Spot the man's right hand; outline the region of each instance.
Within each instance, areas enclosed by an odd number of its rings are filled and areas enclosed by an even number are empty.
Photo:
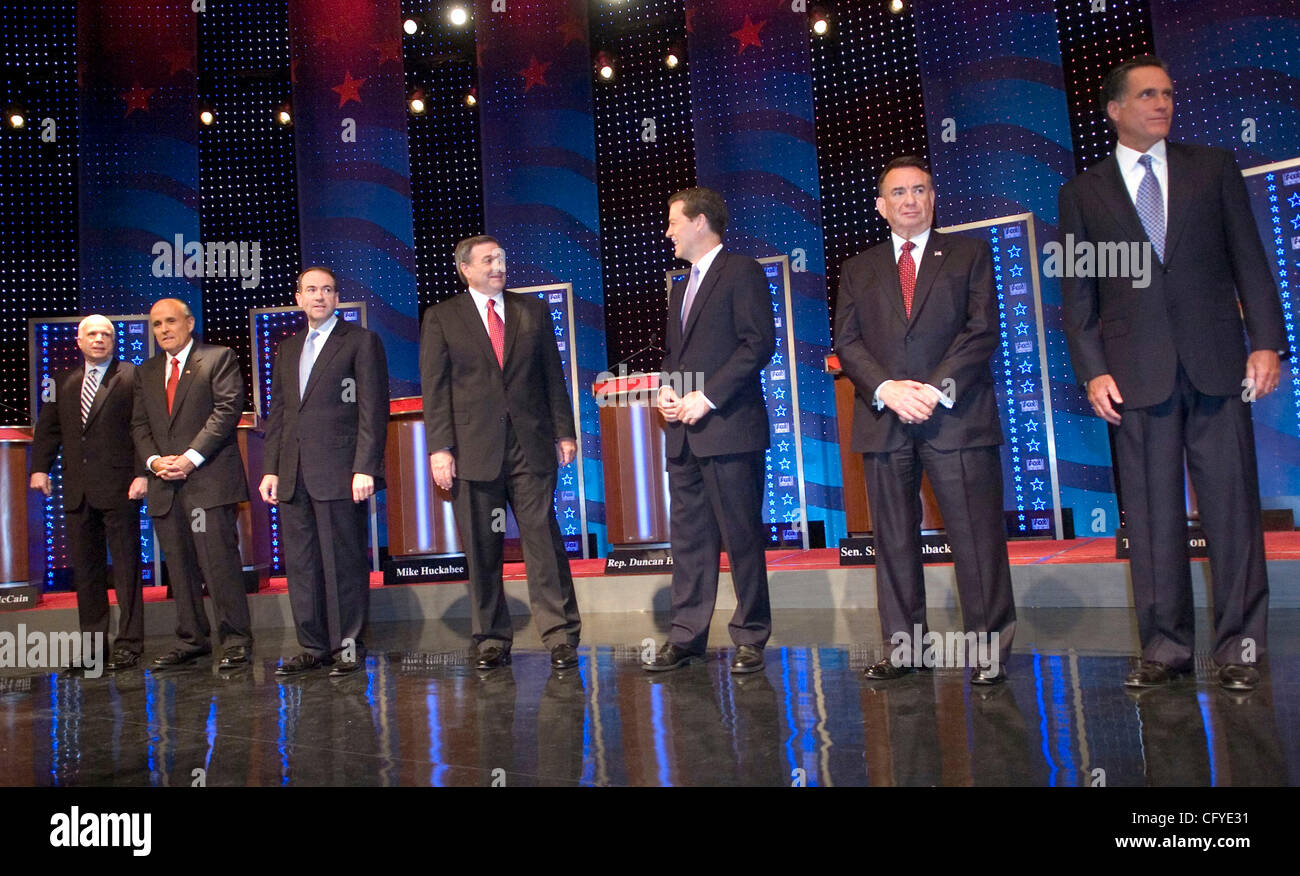
[[[882,403],[896,414],[903,423],[908,424],[922,423],[929,419],[938,401],[936,394],[922,383],[912,380],[892,380],[881,386],[877,394]]]
[[[266,474],[261,480],[258,490],[264,502],[269,505],[278,505],[278,476],[273,474]]]
[[[1112,402],[1122,404],[1123,400],[1116,383],[1111,375],[1107,373],[1093,378],[1087,382],[1087,392],[1089,401],[1095,413],[1109,423],[1118,426],[1121,420],[1121,414],[1114,409]]]
[[[451,491],[456,473],[455,457],[449,450],[440,450],[429,455],[429,462],[434,483],[439,487],[445,490]]]
[[[659,388],[658,401],[658,407],[667,422],[676,422],[680,419],[679,408],[681,400],[672,385],[664,385]]]
[[[40,472],[34,472],[30,477],[29,488],[39,490],[47,497],[51,495],[52,491],[52,486],[48,473]]]

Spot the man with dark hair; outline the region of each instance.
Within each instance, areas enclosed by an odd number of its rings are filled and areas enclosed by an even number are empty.
[[[330,663],[332,677],[348,675],[364,666],[365,652],[362,637],[369,608],[369,567],[366,550],[369,498],[384,488],[384,457],[389,409],[389,384],[384,346],[376,333],[337,317],[338,291],[332,270],[315,266],[300,272],[295,300],[307,316],[307,327],[281,343],[275,359],[260,493],[264,501],[279,508],[291,607],[302,653],[279,664],[277,675],[293,675]]]
[[[725,543],[738,605],[728,628],[736,648],[730,671],[743,674],[763,670],[763,650],[772,630],[765,556],[767,537],[761,514],[764,477],[764,451],[769,445],[769,426],[760,375],[776,348],[771,298],[763,268],[752,258],[723,250],[722,235],[728,216],[723,198],[711,190],[694,187],[670,196],[667,235],[674,243],[676,257],[692,263],[688,278],[674,285],[669,300],[659,407],[665,419],[671,511],[670,533],[673,556],[671,631],[667,642],[644,668],[664,672],[699,661],[705,650],[716,597],[721,549]]]
[[[965,236],[932,231],[935,191],[929,170],[920,159],[908,156],[892,160],[879,180],[877,208],[889,223],[892,238],[844,262],[837,299],[835,346],[843,370],[856,388],[851,450],[862,453],[875,535],[877,595],[883,638],[893,653],[865,670],[868,679],[893,680],[922,667],[893,655],[920,654],[926,632],[926,607],[920,537],[921,511],[919,493],[923,471],[929,474],[952,550],[965,631],[987,637],[987,644],[959,657],[959,665],[972,666],[971,684],[990,685],[1004,682],[1016,624],[1005,532],[999,445],[1003,442],[989,361],[998,344],[999,323],[989,244]]]
[[[210,627],[203,600],[204,583],[213,599],[223,668],[246,666],[251,656],[252,634],[239,554],[236,516],[238,503],[248,499],[247,484],[236,435],[245,400],[244,385],[237,358],[229,348],[199,343],[193,336],[195,319],[185,302],[171,298],[159,300],[150,311],[150,321],[160,353],[135,369],[132,432],[136,452],[153,476],[148,479],[148,509],[163,549],[177,613],[177,647],[154,661],[159,666],[183,665],[211,652]]]
[[[427,449],[434,483],[452,494],[453,508],[466,558],[472,609],[472,632],[477,651],[477,669],[490,670],[510,663],[513,631],[503,585],[504,512],[508,501],[518,524],[527,575],[532,613],[556,671],[577,666],[580,620],[568,559],[553,509],[558,464],[570,464],[577,452],[574,415],[547,307],[538,297],[506,293],[505,253],[494,237],[481,235],[462,240],[456,247],[457,270],[469,290],[428,309],[421,329],[420,364]]]
[[[61,448],[63,501],[74,574],[80,631],[108,635],[110,613],[106,556],[111,549],[114,588],[119,612],[117,633],[106,669],[127,669],[137,664],[143,645],[143,601],[140,574],[140,501],[147,491],[143,465],[135,456],[130,437],[134,371],[132,364],[113,358],[115,328],[109,319],[97,314],[85,317],[78,325],[77,344],[85,364],[55,377],[56,396],[42,406],[33,437],[30,487],[50,496],[52,489],[49,473]]]
[[[1173,85],[1160,59],[1146,55],[1115,68],[1101,89],[1106,113],[1119,138],[1114,154],[1062,186],[1059,196],[1061,234],[1092,246],[1143,246],[1152,254],[1149,286],[1137,287],[1132,276],[1081,277],[1067,271],[1062,281],[1064,321],[1073,366],[1095,412],[1115,428],[1115,451],[1143,661],[1124,681],[1129,687],[1157,687],[1194,668],[1194,611],[1187,542],[1184,458],[1197,493],[1210,555],[1215,624],[1213,651],[1220,686],[1247,691],[1258,684],[1257,662],[1265,652],[1268,595],[1253,431],[1248,401],[1276,390],[1287,343],[1278,291],[1272,279],[1239,169],[1229,151],[1166,141],[1173,113]]]

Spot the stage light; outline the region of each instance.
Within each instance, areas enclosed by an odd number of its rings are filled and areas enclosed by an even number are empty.
[[[904,8],[903,0],[891,0],[889,7],[891,12],[897,14],[902,12]]]
[[[600,77],[604,80],[609,81],[613,79],[615,75],[615,69],[613,57],[603,51],[597,54],[596,63],[596,69]]]
[[[277,123],[284,126],[288,126],[292,124],[292,111],[290,102],[284,102],[276,108],[275,116]]]
[[[810,14],[813,32],[818,36],[824,36],[830,31],[830,17],[828,12],[821,8],[814,8]]]
[[[205,126],[211,126],[215,121],[215,112],[209,107],[205,106],[200,109],[199,118],[200,122]]]
[[[403,23],[403,30],[408,35],[414,35],[418,33],[419,29],[419,23],[414,17],[407,17]]]
[[[665,59],[666,66],[670,69],[674,69],[679,65],[680,60],[677,54],[673,52],[669,52]]]
[[[469,12],[462,6],[457,5],[452,7],[448,13],[448,19],[453,26],[462,27],[468,23],[469,19]]]
[[[11,128],[16,129],[21,129],[25,127],[26,121],[25,111],[15,108],[9,110],[6,114],[6,121]]]
[[[417,90],[412,93],[408,99],[408,105],[411,112],[416,115],[420,115],[424,113],[426,109],[426,103],[423,91]]]
[[[466,95],[465,100],[466,105],[470,107],[476,106],[477,102],[476,89],[472,87]]]

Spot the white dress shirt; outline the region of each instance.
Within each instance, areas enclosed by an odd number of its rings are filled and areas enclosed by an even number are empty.
[[[1168,170],[1166,141],[1162,139],[1155,144],[1144,154],[1119,143],[1116,144],[1115,156],[1131,200],[1135,206],[1138,188],[1147,171],[1139,161],[1143,154],[1152,155],[1152,171],[1160,186],[1166,220],[1166,229],[1168,225]]]
[[[172,365],[171,361],[174,357],[179,363],[177,367],[178,374],[183,374],[188,357],[194,346],[194,341],[192,337],[184,348],[175,354],[166,354],[166,362],[164,370],[164,391],[171,374]],[[204,463],[205,457],[192,448],[188,448],[183,454],[193,463],[196,469]],[[152,472],[152,462],[162,457],[156,454],[149,457],[146,461],[146,467]]]
[[[915,267],[915,275],[919,276],[920,264],[932,229],[928,228],[910,239],[914,246],[913,250],[908,254],[913,260]],[[902,247],[907,240],[891,230],[895,266],[903,256]],[[937,395],[938,402],[946,408],[951,409],[954,400],[944,395],[942,391],[930,384],[924,384]],[[894,380],[884,380],[876,388],[873,395],[873,403],[877,409],[881,409],[885,406],[879,395],[881,389]]]

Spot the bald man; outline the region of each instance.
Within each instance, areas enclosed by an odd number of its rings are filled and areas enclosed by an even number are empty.
[[[203,344],[193,339],[194,318],[187,304],[177,299],[162,299],[151,308],[150,323],[160,352],[135,370],[132,433],[137,454],[148,470],[148,507],[164,551],[177,615],[177,647],[154,661],[160,667],[184,665],[212,652],[210,625],[204,608],[202,586],[206,583],[213,602],[223,669],[247,665],[251,657],[252,635],[242,576],[236,521],[237,504],[248,499],[247,481],[235,434],[245,403],[244,383],[235,353],[228,348]]]
[[[110,555],[119,618],[112,653],[104,667],[110,671],[130,668],[138,663],[143,643],[142,583],[140,577],[140,501],[146,493],[145,468],[135,459],[130,434],[133,399],[134,366],[114,358],[115,327],[106,317],[97,314],[85,317],[78,325],[77,342],[84,364],[55,376],[55,397],[43,405],[34,432],[30,486],[48,496],[53,492],[49,473],[62,449],[63,505],[74,573],[80,629],[84,633],[102,633],[107,641],[109,629],[108,575]]]

